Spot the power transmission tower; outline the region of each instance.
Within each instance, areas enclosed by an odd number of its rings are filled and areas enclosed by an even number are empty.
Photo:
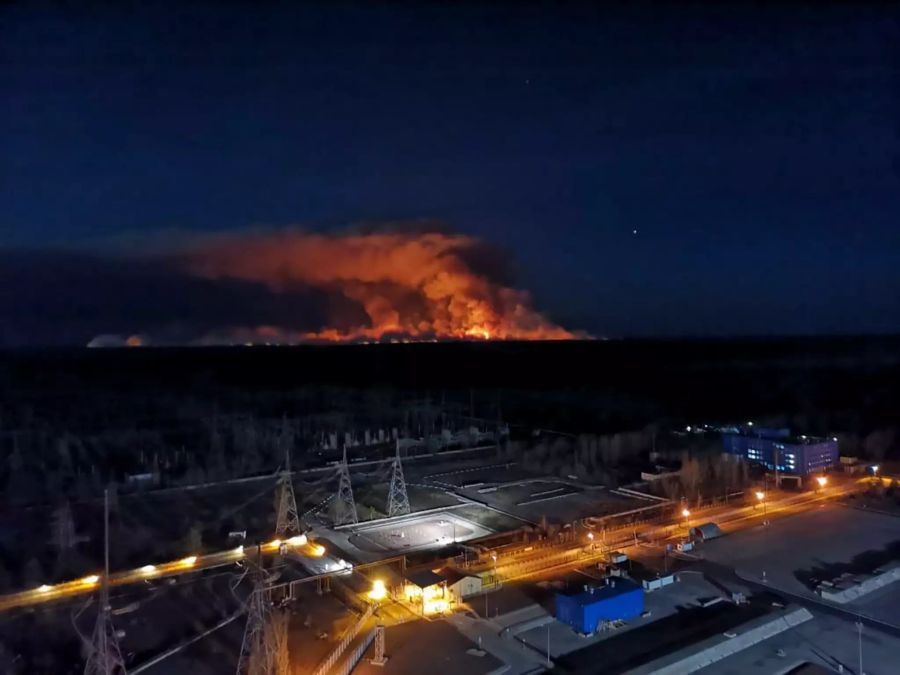
[[[109,574],[109,497],[108,490],[104,491],[104,500],[105,566],[99,592],[99,611],[84,671],[85,675],[125,675],[124,662],[118,645],[115,631],[112,621],[108,584]]]
[[[398,439],[396,446],[396,455],[393,462],[392,474],[389,491],[388,504],[388,516],[391,517],[410,513],[410,507],[400,454],[400,444]]]
[[[285,468],[281,473],[278,480],[278,489],[279,493],[278,508],[276,520],[276,535],[282,539],[302,534],[303,529],[298,510],[291,476],[289,451],[285,451]]]
[[[335,525],[358,524],[358,519],[349,471],[347,459],[347,451],[345,446],[343,452],[343,460],[340,467],[338,491],[335,506]]]
[[[247,620],[236,671],[236,675],[289,675],[289,658],[287,642],[288,615],[278,609],[273,609],[267,594],[267,587],[265,571],[259,559],[253,566],[254,586],[247,601]]]

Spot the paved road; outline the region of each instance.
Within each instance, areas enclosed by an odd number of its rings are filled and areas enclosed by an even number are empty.
[[[212,553],[185,557],[179,560],[156,564],[149,564],[135,569],[112,573],[109,580],[110,586],[119,586],[175,576],[193,571],[206,570],[233,564],[250,557],[259,555],[272,556],[279,552],[282,542],[274,540],[260,546],[240,547]],[[0,611],[42,604],[47,602],[65,599],[92,592],[99,586],[101,576],[94,574],[82,578],[51,585],[46,585],[12,594],[0,596]],[[302,537],[285,543],[295,555],[302,555],[316,561],[316,565],[335,573],[343,570],[344,563],[338,559],[329,557],[320,545],[309,543]]]

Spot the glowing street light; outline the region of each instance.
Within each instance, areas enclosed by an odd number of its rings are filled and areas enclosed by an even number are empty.
[[[48,592],[51,588],[52,587],[46,584],[43,584],[36,589],[40,592],[44,593]]]
[[[368,594],[369,598],[376,601],[382,601],[387,595],[387,591],[383,580],[377,579],[373,581],[372,587]]]
[[[93,574],[95,575],[90,575],[81,579],[81,582],[86,585],[93,585],[97,584],[100,578],[99,575]]]
[[[191,567],[195,565],[198,559],[196,555],[192,555],[186,557],[179,561],[179,564],[185,567]]]
[[[758,501],[762,503],[764,507],[764,520],[763,524],[766,525],[768,524],[767,513],[767,506],[766,493],[761,491],[756,491],[755,495]]]
[[[827,485],[828,481],[827,477],[823,476],[820,476],[816,478],[818,485],[818,486],[823,488]]]
[[[587,537],[589,541],[589,547],[592,551],[593,550],[594,542],[594,536],[593,532],[588,532]]]
[[[681,512],[682,515],[685,519],[685,526],[688,531],[689,529],[689,518],[691,514],[690,510],[686,508],[683,508]]]
[[[140,571],[145,574],[150,574],[155,573],[157,569],[155,565],[149,564],[147,565],[141,566]]]

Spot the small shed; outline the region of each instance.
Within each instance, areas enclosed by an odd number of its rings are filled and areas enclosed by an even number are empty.
[[[640,616],[644,610],[644,591],[639,585],[628,579],[607,579],[608,584],[600,587],[585,587],[585,591],[572,595],[557,593],[555,599],[556,619],[569,625],[579,633],[586,634],[594,633],[603,621],[628,620]]]
[[[483,589],[482,578],[476,575],[466,574],[453,569],[445,569],[441,573],[446,581],[448,591],[452,599],[458,603],[467,598],[481,593]]]
[[[723,533],[718,525],[712,522],[709,522],[690,528],[690,538],[705,541],[717,538],[723,535]]]

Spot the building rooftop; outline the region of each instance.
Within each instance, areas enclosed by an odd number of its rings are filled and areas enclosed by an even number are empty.
[[[759,438],[769,441],[777,441],[787,445],[811,445],[828,442],[836,442],[836,437],[822,437],[806,435],[800,435],[796,436],[782,433],[787,430],[775,430],[752,427],[743,427],[737,431],[725,432],[725,435],[736,435],[751,438]]]
[[[572,598],[581,606],[591,605],[591,604],[637,590],[642,590],[641,586],[631,580],[623,578],[616,578],[614,579],[609,579],[609,585],[590,587],[587,591],[582,591],[576,594],[559,594]]]
[[[407,581],[420,588],[426,588],[442,582],[446,579],[443,576],[431,570],[423,570],[407,575]]]

